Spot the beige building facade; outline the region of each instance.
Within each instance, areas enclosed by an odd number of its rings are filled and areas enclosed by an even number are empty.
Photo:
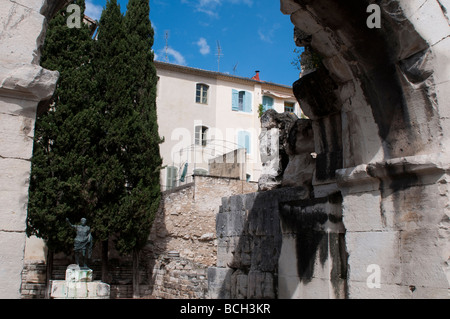
[[[259,71],[251,78],[242,77],[155,61],[158,78],[157,103],[159,130],[160,135],[164,140],[160,147],[164,168],[161,173],[162,190],[167,190],[191,181],[193,174],[211,175],[209,161],[214,158],[220,158],[225,154],[239,154],[234,150],[245,149],[245,155],[237,159],[227,155],[226,162],[245,161],[241,178],[250,181],[258,181],[262,167],[259,151],[259,136],[261,132],[259,115],[262,110],[272,108],[279,112],[289,111],[301,117],[301,109],[292,92],[292,87],[259,80]]]

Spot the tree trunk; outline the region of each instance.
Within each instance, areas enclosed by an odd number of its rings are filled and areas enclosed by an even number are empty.
[[[102,282],[109,283],[109,279],[108,264],[108,253],[109,249],[108,244],[109,243],[108,240],[104,240],[106,241],[102,241],[102,258],[101,256],[102,261],[102,265],[101,278]]]
[[[132,280],[133,290],[133,298],[138,298],[140,297],[139,288],[139,251],[137,250],[133,250],[133,276]]]
[[[46,282],[45,299],[50,299],[51,293],[51,278],[53,270],[53,257],[54,255],[53,250],[48,249],[47,255],[47,259],[46,261],[47,265],[46,270]]]

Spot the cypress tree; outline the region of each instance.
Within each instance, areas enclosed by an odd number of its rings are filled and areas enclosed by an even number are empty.
[[[94,83],[91,63],[92,40],[89,28],[83,24],[78,28],[69,28],[66,23],[67,15],[64,8],[50,21],[40,63],[45,68],[59,71],[60,75],[54,94],[49,104],[39,107],[36,119],[27,222],[27,233],[44,239],[49,249],[49,255],[53,252],[63,251],[69,254],[73,244],[73,230],[67,226],[66,217],[76,221],[85,216],[90,221],[93,217],[97,200],[91,186],[92,184],[91,174],[96,165],[96,156],[98,140],[98,126],[99,116],[93,96]],[[83,15],[84,9],[84,0],[76,0],[75,3],[79,5]],[[51,257],[49,261],[51,267]]]
[[[98,158],[101,163],[96,172],[96,178],[99,182],[98,185],[99,203],[94,224],[98,232],[97,236],[102,243],[102,280],[107,281],[106,277],[108,266],[108,241],[115,234],[120,222],[119,215],[120,209],[125,193],[125,176],[121,158],[122,146],[121,140],[125,123],[121,119],[126,118],[125,114],[127,109],[126,78],[126,52],[125,31],[123,25],[123,16],[116,0],[112,0],[107,2],[100,19],[99,23],[97,40],[94,45],[93,54],[93,63],[97,88],[97,99],[102,120],[100,124],[102,133],[99,143],[99,151]]]
[[[132,110],[126,136],[127,151],[124,155],[124,166],[127,177],[127,189],[128,195],[122,207],[123,216],[128,220],[133,220],[120,230],[118,245],[119,250],[126,252],[132,252],[134,273],[133,284],[133,292],[135,296],[139,294],[138,283],[138,252],[146,244],[152,224],[160,203],[160,170],[162,163],[159,149],[159,145],[162,141],[158,133],[156,105],[156,95],[157,77],[155,67],[153,63],[154,55],[152,49],[154,32],[149,17],[150,9],[148,0],[129,0],[125,17],[125,27],[128,52],[129,80],[130,96],[132,104]]]
[[[120,12],[120,8],[115,0],[109,0],[100,20],[94,61],[100,96],[104,104],[104,123],[103,130],[107,133],[101,145],[109,159],[115,159],[109,171],[117,171],[117,177],[121,174],[123,179],[116,182],[114,186],[121,190],[116,198],[117,205],[111,205],[109,211],[104,214],[109,216],[110,225],[115,229],[116,248],[123,255],[133,254],[134,273],[137,273],[138,252],[146,243],[155,214],[159,206],[160,196],[160,176],[159,172],[162,161],[159,150],[159,145],[162,141],[158,134],[156,110],[156,70],[153,64],[153,31],[149,18],[149,7],[148,0],[129,1],[125,18]],[[135,276],[133,282],[137,282]]]
[[[162,162],[159,150],[159,145],[162,141],[158,133],[156,105],[156,89],[157,81],[156,70],[153,63],[154,55],[152,49],[154,32],[149,19],[149,0],[129,0],[125,20],[125,26],[128,51],[128,74],[131,109],[127,130],[125,143],[127,147],[124,153],[124,166],[127,178],[127,189],[128,193],[127,200],[122,207],[126,217],[139,221],[121,230],[121,235],[118,244],[119,249],[124,252],[129,252],[140,249],[146,243],[152,221],[159,206],[160,194],[160,169]]]

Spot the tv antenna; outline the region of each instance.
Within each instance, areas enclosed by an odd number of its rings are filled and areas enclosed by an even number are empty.
[[[238,62],[234,65],[233,70],[233,75],[235,75],[236,70],[238,63]]]
[[[169,30],[166,30],[165,33],[165,62],[168,62],[168,42],[169,34]]]
[[[216,54],[218,57],[218,72],[220,72],[220,58],[223,54],[222,55],[222,50],[220,44],[219,40],[218,42],[217,40],[217,54]]]

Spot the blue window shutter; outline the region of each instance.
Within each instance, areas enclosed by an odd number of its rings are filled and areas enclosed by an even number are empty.
[[[248,113],[252,112],[252,93],[247,91],[245,92],[244,101],[244,112],[248,112]]]
[[[270,97],[266,96],[263,96],[263,111],[267,111],[269,109],[273,109],[274,99]]]
[[[239,92],[237,90],[233,89],[232,92],[232,110],[234,111],[238,111],[239,109]]]
[[[250,136],[249,132],[244,132],[246,133],[245,136],[245,146],[247,150],[247,154],[249,154],[251,150],[250,147]]]
[[[247,152],[247,154],[249,154],[251,149],[250,148],[250,136],[249,132],[245,131],[239,131],[238,134],[238,148],[245,148]]]
[[[238,148],[245,148],[245,131],[239,131],[238,134]]]

